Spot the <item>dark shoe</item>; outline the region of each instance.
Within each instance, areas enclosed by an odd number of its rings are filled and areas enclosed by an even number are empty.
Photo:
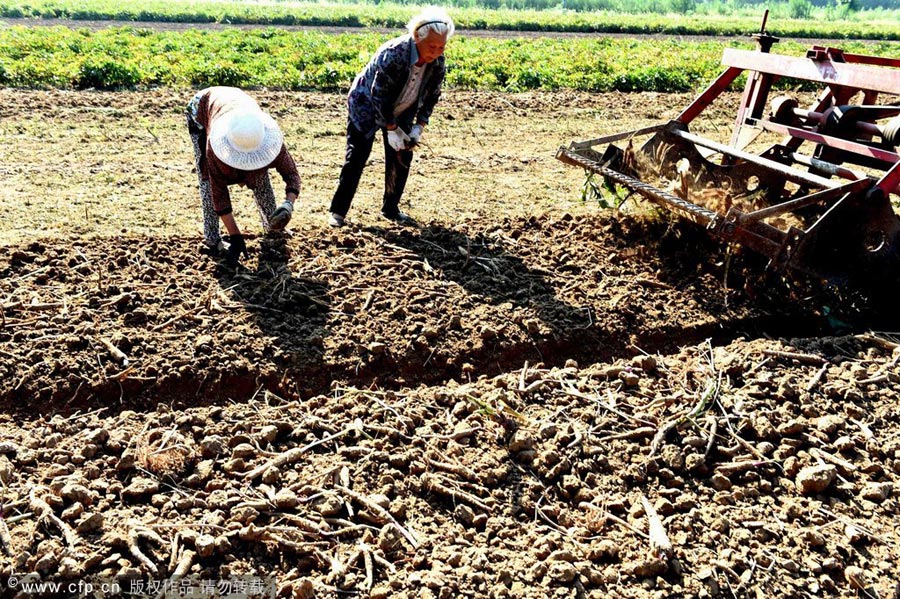
[[[330,215],[328,222],[329,226],[334,227],[343,227],[345,224],[345,216],[332,212]]]
[[[382,212],[382,216],[386,219],[394,222],[401,225],[410,226],[417,226],[417,222],[411,217],[405,213],[399,210],[395,213],[390,213]]]
[[[199,252],[203,255],[205,255],[217,258],[222,256],[227,249],[227,245],[221,239],[216,245],[212,245],[205,241],[200,244]]]

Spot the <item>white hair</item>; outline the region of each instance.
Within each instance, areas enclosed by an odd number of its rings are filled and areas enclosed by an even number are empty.
[[[444,9],[439,7],[430,6],[425,8],[416,16],[411,19],[407,27],[414,41],[421,41],[433,33],[437,34],[447,39],[451,37],[455,30],[455,26],[452,20]]]

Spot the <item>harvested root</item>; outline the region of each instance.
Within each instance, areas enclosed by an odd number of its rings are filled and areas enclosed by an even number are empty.
[[[196,553],[195,551],[186,548],[182,553],[181,557],[178,561],[172,573],[171,578],[181,578],[187,575],[193,563]]]
[[[422,474],[422,482],[425,488],[435,493],[450,497],[455,501],[466,503],[487,513],[492,511],[490,507],[479,498],[465,491],[451,488],[438,476],[428,472]]]
[[[672,556],[673,548],[665,529],[655,509],[650,503],[644,495],[641,495],[641,503],[648,519],[648,534],[651,550],[656,558],[668,560]]]
[[[419,547],[419,541],[405,528],[401,525],[390,512],[361,494],[347,487],[337,485],[337,489],[359,503],[360,503],[370,510],[373,514],[385,522],[389,522],[397,528],[397,529],[410,544],[414,548]]]
[[[37,491],[39,487],[34,487],[29,494],[29,507],[37,516],[39,522],[47,522],[52,523],[55,527],[61,531],[69,547],[74,547],[77,541],[77,536],[70,526],[57,517],[50,506],[42,499],[37,496]]]
[[[769,356],[782,358],[797,361],[801,363],[815,365],[820,365],[827,364],[828,360],[819,355],[802,353],[776,350],[763,350],[762,354]]]
[[[613,522],[617,523],[641,538],[648,539],[649,535],[636,528],[626,521],[603,508],[591,502],[579,502],[579,508],[586,510],[590,509],[599,512],[602,517]]]
[[[652,439],[650,446],[650,452],[647,458],[648,461],[655,455],[662,443],[663,443],[670,432],[678,426],[678,419],[674,419],[667,422],[662,426],[659,429]]]
[[[351,567],[361,559],[365,570],[365,578],[363,584],[366,591],[370,592],[374,585],[376,565],[393,574],[396,572],[396,568],[390,561],[379,555],[377,551],[364,542],[360,542],[348,559],[342,562],[336,558],[332,558],[331,563],[331,572],[330,576],[333,580],[342,579],[347,575]]]
[[[243,475],[246,480],[252,480],[260,476],[271,468],[278,468],[295,463],[308,451],[317,446],[345,436],[351,433],[360,433],[363,429],[362,421],[359,418],[346,428],[338,432],[326,436],[305,446],[297,448],[296,447],[277,455],[267,462]]]
[[[371,590],[374,584],[374,569],[373,565],[372,552],[366,546],[362,552],[366,573],[365,581],[364,585],[367,592]]]
[[[155,575],[158,574],[158,569],[155,563],[140,549],[139,542],[139,538],[145,538],[156,543],[160,546],[164,546],[165,542],[158,534],[151,530],[143,527],[133,527],[129,532],[127,543],[130,553],[151,573]]]
[[[136,451],[137,463],[149,472],[162,476],[167,475],[173,477],[182,476],[194,459],[196,454],[191,440],[176,430],[151,429],[139,437],[136,443]]]
[[[438,459],[432,455],[426,455],[424,459],[428,465],[436,470],[441,470],[460,477],[460,478],[471,479],[473,474],[471,470],[461,465],[445,462]]]
[[[115,361],[123,366],[128,366],[129,360],[126,354],[120,350],[109,340],[105,338],[101,338],[100,340]]]
[[[0,517],[0,551],[7,556],[12,556],[12,542],[10,533],[5,521],[1,515]]]

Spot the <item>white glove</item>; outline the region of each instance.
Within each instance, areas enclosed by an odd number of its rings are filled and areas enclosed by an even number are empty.
[[[407,149],[410,139],[408,135],[398,127],[388,131],[388,144],[397,152]]]
[[[409,147],[412,147],[418,144],[420,141],[421,136],[423,132],[423,128],[420,124],[415,124],[411,129],[409,135],[410,142]]]
[[[286,200],[273,212],[269,222],[271,230],[276,231],[284,229],[291,219],[293,210],[293,204]]]

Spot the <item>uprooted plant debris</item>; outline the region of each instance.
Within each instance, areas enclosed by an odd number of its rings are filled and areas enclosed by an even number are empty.
[[[899,344],[877,335],[784,341],[740,340],[718,348],[704,342],[667,355],[648,354],[582,367],[572,361],[559,368],[525,364],[521,369],[468,383],[385,391],[342,386],[302,401],[288,401],[265,390],[239,404],[173,410],[164,405],[146,412],[104,409],[2,425],[3,575],[18,571],[60,580],[255,576],[276,578],[279,596],[334,597],[349,594],[374,597],[746,596],[758,588],[778,596],[824,595],[890,597],[896,592],[898,451]]]

